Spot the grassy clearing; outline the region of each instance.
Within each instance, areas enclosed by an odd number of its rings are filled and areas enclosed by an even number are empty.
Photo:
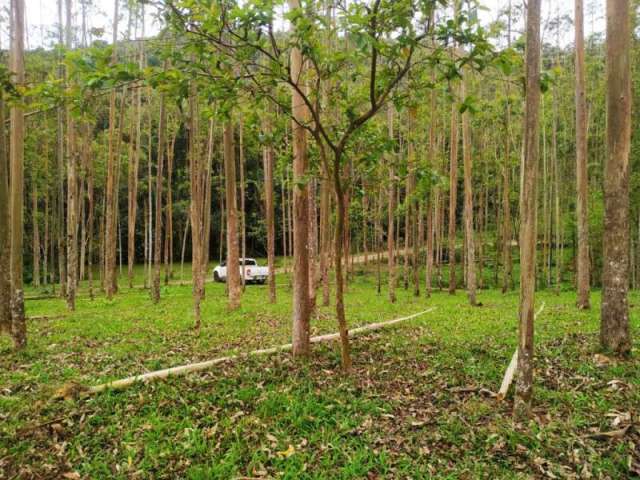
[[[29,321],[30,345],[24,353],[13,354],[4,340],[0,344],[0,478],[174,478],[477,478],[627,478],[640,460],[640,433],[631,426],[638,418],[640,402],[637,350],[632,360],[599,366],[595,360],[600,294],[594,293],[592,312],[581,312],[574,309],[575,293],[539,292],[538,301],[547,304],[536,325],[537,356],[535,418],[529,425],[515,425],[510,418],[511,397],[498,405],[486,390],[496,391],[516,343],[517,293],[480,292],[481,308],[468,308],[463,291],[455,296],[437,292],[430,298],[417,298],[400,288],[395,306],[376,294],[374,274],[355,274],[346,299],[350,326],[391,319],[435,306],[436,310],[405,325],[354,340],[354,371],[349,377],[340,373],[337,346],[317,346],[308,364],[295,365],[287,353],[220,365],[217,370],[86,399],[51,402],[49,396],[69,380],[90,384],[175,365],[288,342],[290,329],[290,294],[287,276],[279,276],[278,304],[268,305],[266,286],[248,286],[239,312],[226,312],[223,284],[208,284],[200,337],[192,334],[191,286],[164,286],[160,305],[152,306],[145,290],[124,288],[114,300],[79,298],[77,312],[64,318]],[[28,315],[65,314],[62,299],[29,301]],[[336,330],[333,309],[322,307],[313,323],[313,335]],[[640,324],[635,305],[632,309],[633,335],[638,338]],[[599,434],[622,429],[625,433],[610,438]],[[634,291],[631,304],[637,305],[640,296]]]

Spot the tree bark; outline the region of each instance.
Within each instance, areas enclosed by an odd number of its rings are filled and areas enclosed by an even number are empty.
[[[11,106],[10,115],[10,126],[11,130],[10,143],[11,212],[11,252],[10,256],[12,292],[11,304],[12,324],[12,333],[15,349],[23,349],[27,343],[23,285],[23,214],[24,192],[24,112],[20,105],[16,104]],[[24,30],[25,26],[24,9],[24,0],[12,0],[11,17],[12,33],[10,57],[10,68],[13,73],[15,84],[19,87],[23,87],[25,82],[24,59]]]
[[[456,226],[457,192],[457,186],[458,176],[457,172],[458,154],[458,106],[454,103],[451,109],[450,149],[450,159],[449,212],[448,235],[449,278],[449,286],[448,288],[449,294],[455,294],[457,286],[456,273]]]
[[[590,291],[589,234],[588,213],[588,181],[587,158],[587,111],[585,85],[584,19],[583,0],[575,0],[575,67],[576,83],[575,87],[576,105],[576,170],[577,192],[577,218],[578,240],[577,275],[577,306],[581,309],[587,309],[591,307],[589,297]]]
[[[105,292],[108,299],[111,300],[115,293],[117,284],[116,259],[116,223],[117,209],[116,198],[116,165],[118,153],[116,145],[116,89],[114,88],[110,91],[109,110],[109,144],[107,163],[106,198],[105,250]],[[115,64],[117,60],[118,21],[119,9],[119,4],[118,0],[114,0],[113,36],[112,41],[113,55],[110,63]]]
[[[388,281],[389,299],[391,303],[396,303],[396,295],[395,291],[396,287],[395,247],[395,210],[396,206],[395,169],[394,165],[395,161],[394,155],[392,152],[389,156],[389,178],[388,211],[387,255],[388,257]],[[387,109],[387,117],[388,137],[391,142],[394,138],[393,123],[394,112],[393,106],[390,102]]]
[[[473,306],[477,306],[476,293],[476,274],[475,243],[473,215],[472,158],[472,153],[471,130],[468,109],[462,115],[463,158],[464,190],[464,220],[466,251],[466,285],[469,302]],[[466,96],[467,80],[462,79],[461,94],[463,98]]]
[[[227,223],[227,258],[226,263],[227,273],[228,307],[231,311],[240,307],[241,285],[239,266],[239,250],[238,227],[237,201],[236,186],[236,168],[232,120],[230,119],[225,122],[223,130],[224,162],[225,166],[225,183]]]
[[[12,325],[10,304],[12,295],[11,284],[11,268],[10,257],[11,253],[10,210],[9,171],[7,160],[6,138],[5,125],[5,108],[3,96],[3,92],[0,90],[0,228],[0,262],[0,334],[4,333],[11,334],[11,325]]]
[[[268,143],[263,146],[263,158],[264,178],[265,200],[266,223],[267,231],[267,257],[269,300],[271,304],[276,303],[275,253],[275,222],[274,187],[273,175],[274,173],[274,154],[272,142],[272,119],[269,111],[263,122],[263,129]]]
[[[307,121],[308,113],[302,97],[296,89],[292,88],[292,105],[293,169],[293,250],[294,262],[293,285],[293,322],[292,331],[293,357],[307,357],[310,351],[309,264],[309,251],[308,247],[309,235],[308,201],[309,197],[306,177],[308,165],[306,132],[302,125]],[[291,77],[301,88],[305,81],[304,62],[299,48],[293,47],[291,51]],[[289,0],[290,9],[297,9],[301,8],[299,0]]]
[[[157,161],[156,170],[156,183],[154,239],[153,253],[154,255],[154,267],[151,288],[151,298],[154,303],[158,303],[160,299],[160,279],[162,256],[162,207],[163,185],[163,174],[165,150],[166,118],[165,93],[160,93],[160,107],[158,129]],[[165,61],[165,70],[167,65],[167,61]]]
[[[523,136],[525,144],[525,149],[522,161],[522,188],[520,196],[520,246],[521,252],[520,293],[518,365],[514,414],[517,418],[527,418],[530,414],[533,382],[535,277],[536,261],[536,216],[537,211],[536,180],[539,152],[540,58],[540,0],[529,0],[528,4],[526,24],[526,51],[525,55],[526,85],[525,115]]]
[[[607,7],[607,142],[607,153],[604,175],[605,216],[604,221],[603,252],[603,290],[602,294],[600,340],[602,348],[620,356],[627,356],[631,351],[631,342],[629,322],[628,288],[629,274],[629,163],[631,124],[630,25],[630,9],[629,0],[607,0]]]

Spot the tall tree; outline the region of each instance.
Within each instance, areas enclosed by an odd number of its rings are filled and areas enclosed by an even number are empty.
[[[396,206],[395,169],[394,165],[395,161],[395,156],[392,151],[389,156],[388,214],[387,250],[388,262],[388,282],[389,298],[392,304],[396,302],[396,295],[395,291],[396,287],[395,245],[395,210]],[[394,132],[393,128],[394,114],[393,104],[389,103],[387,107],[387,121],[388,137],[391,142],[394,138]]]
[[[456,275],[456,220],[457,198],[457,188],[458,176],[457,172],[458,156],[458,106],[453,102],[451,109],[450,146],[449,195],[448,243],[449,269],[449,285],[448,289],[450,294],[455,294],[457,286]]]
[[[469,111],[467,108],[462,114],[463,165],[464,170],[463,174],[464,178],[464,209],[463,213],[466,250],[466,285],[469,302],[473,306],[477,305],[476,294],[477,283],[476,278],[475,242],[473,212],[472,161],[472,150],[471,131],[469,115]],[[466,77],[462,79],[461,90],[462,98],[466,97],[467,81]]]
[[[12,296],[11,300],[12,332],[15,348],[20,349],[26,347],[26,323],[24,305],[23,276],[23,214],[24,192],[24,112],[22,106],[16,103],[11,106],[10,115],[10,175],[11,183],[10,187],[11,203],[11,251],[10,255],[11,269]],[[10,59],[10,67],[14,77],[14,82],[19,88],[25,85],[24,47],[24,30],[25,26],[24,9],[24,0],[12,0],[11,7],[11,23],[12,29]]]
[[[105,249],[105,289],[107,298],[111,299],[116,291],[117,287],[116,256],[117,225],[116,220],[117,214],[116,191],[117,187],[116,180],[117,176],[116,167],[117,158],[119,154],[116,147],[116,89],[112,88],[110,92],[109,105],[109,127],[106,190],[105,191],[106,198]],[[113,34],[112,41],[112,66],[117,63],[117,51],[119,8],[119,0],[114,0]]]
[[[67,105],[66,113],[67,135],[67,238],[67,305],[70,310],[75,310],[75,301],[78,278],[78,174],[79,167],[78,150],[76,143],[76,128],[70,105]],[[66,0],[66,18],[65,47],[70,50],[72,46],[72,0]],[[70,81],[65,71],[66,82]]]
[[[628,286],[629,278],[629,161],[631,126],[630,23],[630,0],[607,0],[607,35],[606,45],[607,67],[606,73],[607,83],[607,153],[604,171],[604,186],[605,208],[603,246],[603,285],[601,313],[600,343],[603,348],[618,355],[628,355],[631,350],[631,343],[629,323]]]
[[[590,292],[589,230],[588,217],[588,181],[587,158],[587,110],[585,86],[585,70],[584,21],[583,0],[575,0],[575,64],[576,140],[577,222],[578,237],[577,270],[577,305],[581,310],[590,308],[589,296]]]
[[[6,138],[5,125],[5,115],[4,92],[0,88],[0,334],[5,333],[10,334],[12,325],[10,304],[11,298],[11,270],[10,257],[11,245],[10,222],[10,202],[9,179],[9,170],[7,160]]]
[[[241,283],[239,265],[239,249],[238,226],[237,200],[236,185],[236,163],[234,143],[234,138],[233,120],[230,118],[225,121],[223,129],[223,138],[226,206],[227,253],[226,260],[228,299],[228,309],[234,310],[240,307],[241,287]]]
[[[293,174],[293,231],[294,235],[293,242],[294,269],[293,278],[293,323],[292,330],[293,356],[306,357],[310,352],[309,258],[308,242],[309,238],[309,212],[308,208],[309,196],[308,179],[306,179],[308,165],[307,136],[304,126],[308,121],[308,112],[301,93],[306,82],[303,56],[300,48],[294,47],[291,51],[291,76],[296,85],[292,90],[292,100]],[[300,0],[289,0],[290,9],[300,9]]]
[[[534,339],[534,307],[535,297],[537,202],[536,187],[539,150],[540,69],[540,18],[541,0],[529,0],[526,21],[526,37],[525,70],[526,90],[524,128],[523,134],[524,142],[524,151],[521,168],[520,217],[520,281],[519,336],[516,393],[514,412],[515,417],[528,417],[530,413],[533,381]]]
[[[265,203],[267,238],[267,254],[269,297],[270,304],[276,302],[275,254],[275,217],[274,184],[273,178],[274,172],[274,152],[272,135],[273,131],[272,125],[273,119],[270,114],[270,109],[268,107],[263,122],[263,131],[266,138],[266,142],[262,149],[263,158],[264,180]]]
[[[162,208],[163,186],[163,177],[164,161],[166,145],[166,127],[167,119],[165,94],[163,91],[160,95],[160,107],[158,129],[158,137],[156,167],[155,206],[155,215],[153,257],[154,266],[151,285],[151,296],[153,303],[158,303],[160,299],[160,279],[162,255]],[[167,68],[167,60],[165,60],[165,72]]]

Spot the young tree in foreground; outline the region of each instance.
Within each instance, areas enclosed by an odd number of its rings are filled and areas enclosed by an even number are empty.
[[[529,416],[532,396],[534,347],[534,316],[536,253],[536,212],[537,206],[536,185],[539,151],[540,65],[540,8],[541,0],[529,0],[526,20],[525,87],[524,152],[522,163],[520,202],[520,266],[520,284],[519,337],[516,394],[514,412],[515,418],[524,418]]]
[[[577,228],[578,232],[577,245],[578,249],[577,258],[577,305],[581,310],[590,308],[589,296],[590,290],[589,232],[588,215],[588,204],[587,137],[587,109],[585,87],[584,17],[583,0],[575,0],[575,78],[576,126],[576,154]]]
[[[628,286],[629,278],[629,163],[631,123],[630,26],[630,9],[629,0],[607,0],[607,36],[606,45],[607,67],[607,152],[604,175],[605,214],[604,223],[603,252],[603,285],[601,313],[600,341],[602,348],[618,355],[628,355],[631,350],[629,323]]]
[[[24,112],[22,106],[16,103],[10,109],[10,133],[11,217],[11,274],[12,292],[11,303],[12,331],[15,347],[19,349],[26,347],[26,323],[24,305],[23,276],[23,214],[24,192]],[[25,82],[24,49],[24,29],[25,25],[24,10],[24,0],[12,0],[11,17],[12,31],[10,57],[10,68],[14,75],[15,85],[22,86]]]

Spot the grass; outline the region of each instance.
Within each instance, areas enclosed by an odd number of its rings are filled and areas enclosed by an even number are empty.
[[[266,286],[247,286],[240,311],[227,312],[223,284],[207,284],[201,336],[192,334],[191,286],[163,286],[161,304],[152,305],[145,290],[124,287],[114,301],[80,295],[75,313],[68,315],[62,299],[29,300],[28,315],[67,315],[29,322],[29,347],[22,353],[12,353],[9,341],[0,339],[0,478],[237,478],[344,479],[377,478],[629,478],[640,459],[640,432],[632,426],[616,437],[601,434],[637,424],[640,402],[637,348],[632,359],[599,365],[596,361],[600,293],[594,291],[592,311],[576,311],[574,292],[538,292],[537,303],[547,305],[536,323],[536,374],[534,416],[530,424],[515,424],[511,418],[512,397],[498,404],[489,392],[497,390],[516,343],[517,291],[504,295],[492,289],[479,292],[483,307],[469,308],[463,291],[454,296],[441,291],[420,299],[399,287],[396,305],[376,293],[374,272],[357,267],[346,298],[348,321],[352,327],[402,316],[434,306],[435,311],[409,322],[353,341],[354,370],[349,376],[340,372],[337,345],[316,345],[310,361],[296,364],[287,353],[222,364],[212,371],[85,399],[49,400],[58,387],[71,381],[89,385],[151,370],[289,342],[291,298],[287,275],[279,275],[278,303],[268,304]],[[312,323],[313,335],[337,330],[333,307],[321,307]],[[640,295],[631,293],[633,336],[640,334],[637,307]]]

